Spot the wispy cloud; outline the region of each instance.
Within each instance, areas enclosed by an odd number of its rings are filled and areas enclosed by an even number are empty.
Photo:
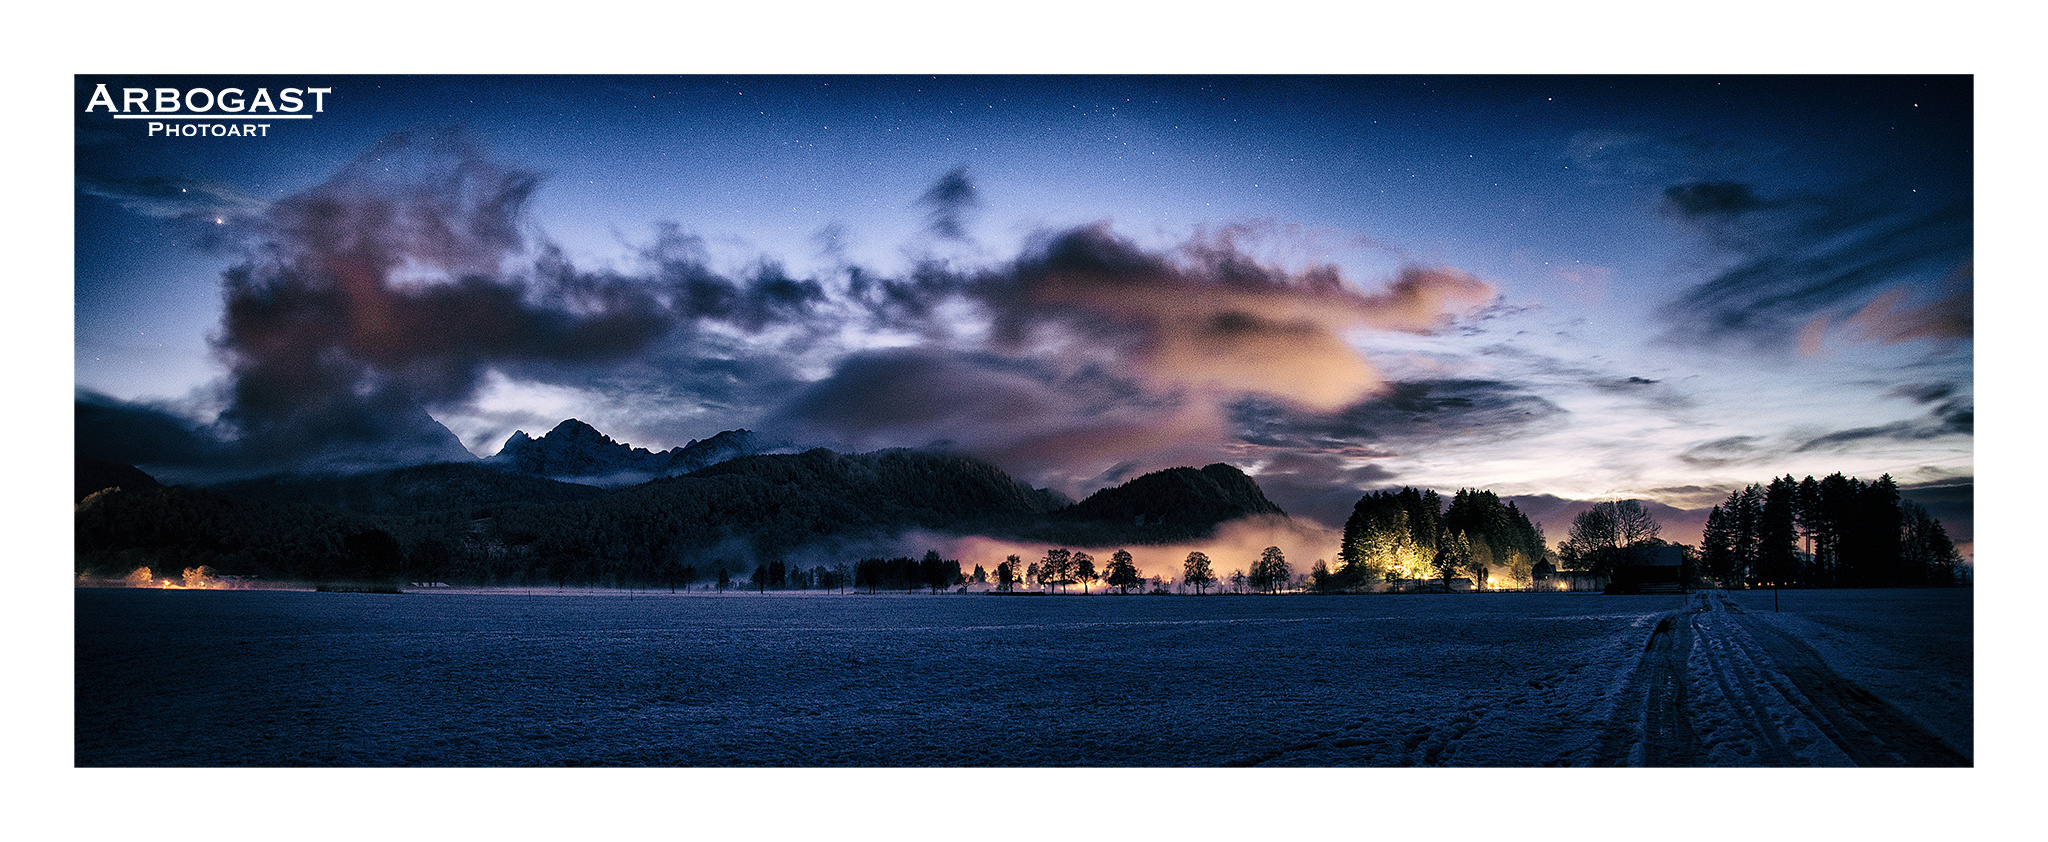
[[[1800,348],[1810,354],[1822,348],[1831,325],[1848,324],[1852,340],[1894,342],[1917,338],[1960,339],[1970,338],[1972,215],[1968,198],[1919,197],[1893,185],[1866,184],[1825,194],[1763,195],[1750,185],[1733,182],[1687,182],[1668,187],[1663,198],[1673,217],[1696,227],[1728,262],[1715,276],[1680,293],[1661,310],[1673,338],[1688,343],[1732,343],[1765,348]]]
[[[132,212],[155,218],[201,221],[218,224],[243,221],[261,216],[268,207],[268,203],[227,186],[190,179],[166,177],[136,177],[122,178],[81,174],[76,180],[77,189],[86,194],[114,202]]]

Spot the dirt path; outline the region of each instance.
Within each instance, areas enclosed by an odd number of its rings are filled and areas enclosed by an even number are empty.
[[[1877,696],[1833,671],[1809,645],[1761,618],[1749,615],[1718,591],[1693,594],[1685,608],[1661,618],[1617,704],[1615,716],[1601,736],[1596,765],[1665,766],[1969,766],[1971,762]]]

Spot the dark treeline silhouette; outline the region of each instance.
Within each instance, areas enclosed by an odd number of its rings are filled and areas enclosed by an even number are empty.
[[[1919,505],[1903,499],[1889,474],[1871,483],[1837,473],[1817,481],[1810,476],[1800,481],[1786,476],[1744,488],[1710,511],[1699,552],[1705,576],[1725,585],[1797,585],[1833,587],[1937,586],[1954,584],[1961,558],[1940,522]]]
[[[925,587],[934,593],[965,581],[959,561],[944,559],[936,550],[926,552],[922,559],[903,557],[886,559],[870,558],[857,562],[854,567],[853,582],[856,587],[866,587],[871,594],[881,590],[914,590]]]
[[[1311,571],[1311,589],[1326,592],[1358,589],[1384,582],[1440,578],[1448,590],[1453,577],[1465,573],[1481,588],[1495,571],[1526,582],[1551,556],[1540,528],[1510,502],[1505,504],[1491,491],[1466,489],[1456,492],[1447,509],[1439,493],[1406,487],[1396,491],[1373,492],[1360,499],[1346,522],[1336,570]]]
[[[1203,536],[1225,519],[1277,511],[1249,478],[1230,466],[1173,469],[1100,492],[1081,504],[1017,482],[988,463],[952,454],[899,450],[850,455],[815,449],[804,453],[741,456],[680,476],[609,490],[473,465],[432,465],[355,475],[271,477],[206,488],[165,487],[127,466],[81,462],[78,474],[80,505],[76,523],[76,566],[82,575],[118,579],[139,565],[171,570],[207,565],[223,573],[315,582],[382,563],[357,558],[342,539],[373,528],[396,538],[401,548],[399,579],[488,586],[558,585],[673,588],[724,577],[751,586],[756,568],[763,580],[815,585],[816,559],[855,559],[861,546],[916,530],[1095,546],[1144,545]],[[1061,585],[1090,589],[1098,580],[1125,591],[1135,586],[1135,572],[1100,567],[1091,578],[1060,577]],[[1039,581],[1014,564],[1009,583]]]

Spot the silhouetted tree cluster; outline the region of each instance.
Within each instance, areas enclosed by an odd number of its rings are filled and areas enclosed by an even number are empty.
[[[1192,551],[1185,560],[1183,571],[1183,581],[1196,587],[1198,596],[1202,594],[1205,587],[1216,582],[1217,578],[1213,570],[1211,561],[1206,554],[1200,551]]]
[[[959,561],[943,559],[936,550],[927,552],[921,560],[902,557],[887,559],[871,558],[858,561],[854,567],[853,582],[856,587],[866,587],[871,594],[881,590],[913,590],[927,588],[934,593],[958,584],[963,578]]]
[[[1266,548],[1247,574],[1247,584],[1254,590],[1270,593],[1286,587],[1292,576],[1292,571],[1280,549],[1275,546]]]
[[[1575,517],[1568,537],[1560,546],[1558,554],[1564,566],[1603,578],[1612,576],[1615,568],[1640,563],[1666,543],[1657,537],[1661,527],[1640,500],[1601,501]]]
[[[1144,580],[1141,573],[1135,566],[1132,554],[1120,548],[1112,556],[1103,581],[1106,586],[1119,588],[1121,593],[1128,593],[1131,587],[1141,586]]]
[[[1796,481],[1789,475],[1731,493],[1727,501],[1709,512],[1700,551],[1706,574],[1723,584],[1770,584],[1859,587],[1953,585],[1960,557],[1940,522],[1918,505],[1903,499],[1889,474],[1869,483],[1837,473],[1817,481],[1811,477]]]
[[[1456,492],[1447,510],[1438,492],[1404,487],[1398,491],[1373,492],[1360,499],[1346,522],[1336,569],[1310,575],[1312,586],[1325,591],[1354,589],[1382,581],[1441,577],[1447,589],[1451,578],[1461,572],[1468,574],[1483,587],[1494,570],[1525,581],[1532,567],[1550,554],[1540,528],[1510,502],[1505,504],[1491,491],[1466,489]]]

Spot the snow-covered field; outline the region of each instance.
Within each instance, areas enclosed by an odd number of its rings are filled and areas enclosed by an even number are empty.
[[[76,764],[82,766],[1229,766],[1967,765],[1971,753],[1971,591],[1788,592],[1774,614],[1769,592],[1629,597],[1558,593],[1326,597],[1194,597],[595,593],[547,590],[398,595],[85,589],[76,590]]]

